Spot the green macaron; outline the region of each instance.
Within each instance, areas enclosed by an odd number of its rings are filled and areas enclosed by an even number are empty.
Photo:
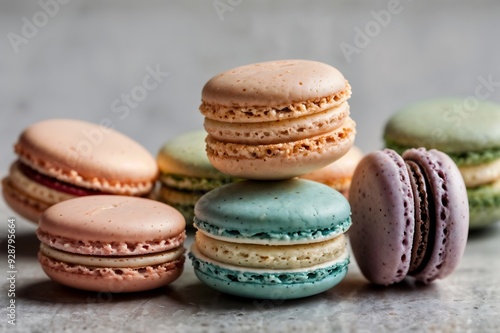
[[[481,101],[476,98],[469,97],[465,98],[452,98],[428,100],[416,103],[402,109],[391,117],[387,123],[384,132],[385,146],[401,153],[405,150],[411,148],[424,147],[428,149],[433,148],[444,152],[452,158],[459,168],[466,184],[470,209],[470,228],[476,228],[485,226],[500,220],[500,105],[489,101]]]
[[[162,201],[178,209],[184,216],[189,224],[193,218],[194,203],[205,193],[220,186],[233,181],[233,178],[220,172],[211,165],[207,157],[205,150],[205,143],[206,131],[192,131],[176,137],[168,141],[162,146],[157,155],[157,160],[160,172],[160,176],[161,186],[158,192],[157,198]]]

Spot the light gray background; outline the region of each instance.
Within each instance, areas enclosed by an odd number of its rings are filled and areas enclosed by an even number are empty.
[[[405,105],[424,98],[473,95],[479,77],[491,75],[496,82],[500,82],[500,44],[497,39],[500,28],[500,3],[496,1],[419,1],[401,0],[401,13],[391,17],[390,23],[348,62],[338,46],[343,42],[354,45],[355,27],[363,29],[374,18],[370,12],[387,9],[388,1],[242,1],[220,19],[211,1],[73,1],[59,7],[59,13],[15,54],[7,37],[8,32],[21,34],[23,16],[30,20],[42,7],[35,1],[1,1],[0,6],[0,149],[1,155],[0,170],[4,171],[13,159],[12,146],[21,130],[35,121],[55,117],[71,117],[97,122],[104,118],[111,119],[115,127],[145,145],[152,153],[156,153],[162,142],[185,131],[202,127],[202,118],[198,110],[203,84],[218,72],[247,63],[286,58],[302,58],[322,61],[337,67],[352,84],[353,94],[350,101],[352,116],[358,123],[357,144],[366,152],[380,148],[383,125],[392,112]],[[153,68],[157,65],[170,75],[123,120],[112,110],[111,103],[122,94],[129,94],[134,87],[141,84],[148,65]],[[490,100],[500,102],[500,87],[491,95]]]
[[[95,122],[109,117],[116,129],[138,140],[154,154],[164,141],[186,131],[201,128],[202,118],[198,111],[202,86],[211,77],[221,71],[244,64],[275,59],[300,58],[322,61],[337,67],[352,84],[351,113],[358,126],[357,144],[366,152],[380,148],[384,122],[398,108],[421,99],[445,96],[473,96],[480,76],[500,82],[500,1],[419,1],[401,0],[402,11],[391,19],[349,63],[338,46],[343,42],[354,45],[356,27],[363,29],[374,20],[372,12],[387,9],[388,1],[232,1],[232,9],[219,16],[212,1],[73,1],[59,7],[59,12],[15,53],[7,37],[9,33],[21,34],[23,16],[30,20],[42,9],[37,1],[2,1],[0,6],[0,173],[5,174],[14,157],[12,146],[21,130],[35,121],[56,117],[77,118]],[[469,243],[463,265],[453,277],[426,290],[409,285],[383,291],[367,287],[354,264],[346,282],[333,291],[311,299],[284,304],[246,303],[208,290],[197,283],[188,263],[184,279],[169,289],[170,298],[152,293],[141,296],[115,298],[113,302],[95,300],[97,296],[70,292],[48,281],[35,262],[36,244],[21,252],[19,288],[23,287],[25,305],[20,309],[25,330],[74,330],[83,323],[89,330],[144,329],[149,323],[184,330],[209,331],[232,330],[231,321],[245,331],[264,330],[286,331],[290,329],[328,331],[332,328],[345,331],[418,331],[425,321],[427,328],[439,331],[494,331],[498,326],[499,291],[498,279],[500,268],[497,263],[498,241],[483,235]],[[158,66],[170,75],[123,120],[112,110],[111,102],[141,84],[148,67]],[[18,223],[21,240],[34,243],[33,226],[20,219]],[[500,103],[499,87],[488,98]],[[2,221],[12,215],[1,203]],[[5,325],[2,315],[0,329],[9,330]]]

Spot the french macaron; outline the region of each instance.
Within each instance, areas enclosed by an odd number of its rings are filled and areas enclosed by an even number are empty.
[[[332,163],[346,153],[353,144],[355,136],[355,123],[349,116],[349,106],[347,102],[351,94],[351,88],[348,82],[336,68],[323,63],[305,60],[281,60],[252,64],[228,70],[217,75],[208,81],[203,88],[200,110],[205,117],[204,127],[209,134],[206,141],[208,158],[215,167],[222,172],[237,177],[261,180],[273,180],[290,178],[308,173]]]
[[[100,125],[72,119],[51,119],[36,123],[26,128],[21,134],[14,148],[19,158],[11,165],[9,175],[2,180],[2,191],[4,199],[13,210],[29,220],[36,222],[42,213],[53,204],[76,197],[99,194],[146,196],[151,192],[158,175],[158,169],[154,157],[142,146],[130,138],[110,128]]]
[[[424,147],[428,149],[435,148],[449,155],[458,166],[466,184],[470,209],[470,229],[484,227],[500,220],[500,104],[468,98],[448,98],[442,99],[426,100],[407,106],[392,116],[386,124],[384,135],[386,147],[401,152],[409,148]]]
[[[181,275],[185,258],[183,243],[185,239],[185,222],[183,216],[172,207],[150,199],[126,196],[106,195],[80,197],[67,200],[49,207],[41,216],[36,234],[41,242],[38,258],[45,273],[53,280],[67,286],[85,290],[116,293],[142,291],[157,288],[171,283]]]
[[[402,281],[408,275],[419,281],[425,283],[444,278],[453,272],[458,265],[465,249],[468,233],[469,214],[466,189],[459,171],[454,162],[445,154],[439,151],[420,148],[407,150],[401,156],[393,150],[387,149],[370,153],[363,158],[355,171],[349,197],[352,208],[353,225],[349,233],[349,237],[353,253],[361,271],[368,280],[375,284],[388,285]]]
[[[191,225],[194,215],[194,206],[197,201],[203,194],[220,186],[232,182],[234,178],[222,173],[213,167],[208,159],[205,149],[205,139],[207,134],[204,130],[189,132],[176,137],[168,141],[162,146],[157,155],[157,160],[160,172],[160,181],[161,185],[157,194],[157,198],[179,210],[184,216],[188,225]]]
[[[344,234],[351,224],[349,203],[339,192],[319,183],[301,179],[290,179],[279,181],[243,181],[225,185],[207,193],[196,203],[194,224],[197,230],[190,254],[196,275],[205,284],[221,292],[239,296],[257,299],[294,299],[313,295],[326,291],[340,282],[346,276],[349,257]]]
[[[357,146],[352,146],[350,150],[346,154],[336,161],[322,168],[302,176],[300,178],[308,179],[325,184],[341,192],[344,196],[348,197],[348,194],[354,172],[359,162],[364,156],[361,150]]]

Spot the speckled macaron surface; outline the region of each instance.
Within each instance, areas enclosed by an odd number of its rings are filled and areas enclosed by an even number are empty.
[[[285,179],[307,173],[331,163],[346,153],[353,144],[355,135],[355,123],[349,116],[349,107],[346,101],[350,97],[351,91],[348,82],[338,70],[324,63],[304,60],[282,60],[246,65],[223,72],[210,79],[203,88],[200,110],[205,117],[205,128],[209,134],[207,138],[207,154],[212,164],[224,173],[243,178],[266,180]]]
[[[172,282],[181,274],[184,261],[184,250],[182,245],[185,238],[185,221],[181,214],[170,206],[148,199],[132,197],[100,195],[70,199],[52,206],[43,213],[40,219],[37,235],[42,243],[39,254],[39,259],[46,274],[57,282],[76,288],[97,291],[124,292],[146,290],[156,288]]]
[[[458,169],[452,160],[445,154],[436,150],[412,149],[405,152],[402,157],[392,150],[388,149],[367,154],[360,163],[355,172],[349,197],[353,213],[353,224],[350,234],[350,242],[359,267],[367,279],[376,284],[386,285],[402,281],[407,275],[425,283],[448,276],[458,265],[464,251],[467,238],[469,216],[466,189]]]
[[[149,194],[158,175],[158,169],[154,157],[142,146],[130,138],[110,128],[78,120],[68,119],[51,119],[36,123],[26,128],[21,134],[14,148],[19,158],[12,164],[9,175],[2,181],[3,196],[8,203],[16,212],[35,222],[42,212],[50,206],[61,201],[75,197],[96,194],[112,194],[142,196]]]
[[[449,98],[423,101],[409,106],[399,111],[390,118],[385,128],[384,137],[387,147],[394,149],[401,153],[406,149],[414,147],[436,148],[446,153],[456,162],[465,181],[468,191],[470,210],[470,228],[477,228],[485,226],[500,220],[500,192],[498,184],[500,184],[500,104],[468,98]]]
[[[223,186],[204,195],[196,204],[194,225],[198,229],[195,242],[190,253],[196,274],[202,282],[222,292],[252,298],[279,298],[283,299],[305,297],[327,290],[340,282],[346,273],[349,260],[344,233],[351,224],[350,207],[346,199],[337,191],[325,185],[307,180],[293,179],[291,180],[266,182],[254,181],[244,181]]]

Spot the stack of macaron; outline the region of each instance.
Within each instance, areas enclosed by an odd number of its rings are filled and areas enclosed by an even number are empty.
[[[29,220],[36,222],[45,209],[54,204],[72,198],[89,195],[106,194],[137,196],[147,196],[153,188],[158,173],[155,159],[146,149],[133,140],[110,128],[78,120],[62,119],[52,119],[33,124],[22,132],[15,146],[18,158],[11,166],[9,175],[2,180],[2,191],[4,199],[12,209]]]
[[[470,228],[477,228],[489,225],[500,220],[500,105],[492,102],[478,100],[471,104],[468,99],[450,98],[444,99],[430,100],[419,102],[402,109],[391,117],[386,125],[384,136],[386,146],[401,152],[408,148],[417,147],[435,148],[442,151],[450,156],[458,166],[467,187],[470,215]]]
[[[15,150],[19,157],[11,166],[9,175],[1,181],[5,201],[17,212],[31,221],[38,223],[37,235],[41,242],[38,258],[45,273],[54,280],[70,287],[101,292],[129,292],[146,290],[163,286],[177,279],[182,272],[185,258],[183,244],[185,237],[185,221],[181,213],[169,206],[146,198],[153,189],[158,173],[157,165],[153,156],[135,141],[107,127],[76,120],[64,119],[52,119],[33,124],[24,130],[15,145]]]
[[[346,275],[350,258],[345,233],[351,226],[351,205],[352,209],[351,247],[362,272],[371,283],[389,285],[410,276],[425,283],[447,276],[456,268],[465,249],[470,215],[471,227],[486,225],[500,218],[500,110],[496,104],[481,102],[473,115],[455,111],[458,100],[439,100],[417,104],[395,115],[386,126],[385,138],[388,149],[364,155],[354,146],[355,124],[349,115],[350,85],[338,70],[324,63],[302,60],[284,60],[247,65],[223,72],[209,80],[203,88],[200,110],[205,117],[205,131],[192,132],[172,139],[159,150],[156,160],[138,143],[107,127],[76,120],[56,119],[35,123],[23,132],[15,146],[18,155],[2,185],[4,200],[18,213],[40,224],[36,234],[41,242],[38,258],[48,277],[68,286],[102,292],[128,292],[146,290],[166,285],[178,278],[183,270],[186,220],[198,229],[190,253],[196,276],[204,283],[222,292],[244,297],[268,299],[290,299],[315,295],[336,286]],[[164,203],[140,197],[150,196],[160,169],[161,186],[155,197]]]
[[[203,88],[200,110],[205,117],[207,155],[214,167],[231,176],[249,179],[220,187],[204,195],[195,206],[194,226],[198,229],[190,255],[197,275],[201,281],[222,292],[251,298],[288,299],[309,296],[325,291],[340,282],[346,273],[349,260],[344,233],[351,224],[350,209],[347,199],[331,187],[308,180],[290,179],[324,167],[343,156],[353,145],[355,134],[355,124],[349,116],[349,107],[346,101],[350,96],[350,86],[338,70],[323,63],[301,60],[285,60],[248,65],[226,71],[210,79]]]
[[[349,106],[347,102],[351,94],[351,88],[347,81],[337,69],[324,63],[302,60],[283,60],[246,65],[220,73],[207,82],[202,91],[202,103],[199,110],[205,117],[205,128],[208,133],[207,142],[207,152],[209,160],[219,170],[227,174],[243,178],[266,180],[285,179],[305,174],[328,165],[343,156],[352,146],[355,138],[355,123],[349,116]]]
[[[222,173],[212,166],[207,157],[205,150],[205,140],[207,133],[204,131],[196,131],[183,134],[168,141],[162,146],[157,155],[157,160],[160,173],[160,185],[156,198],[172,206],[181,212],[185,218],[188,225],[191,225],[194,215],[194,205],[203,194],[220,186],[234,181],[233,177]]]

